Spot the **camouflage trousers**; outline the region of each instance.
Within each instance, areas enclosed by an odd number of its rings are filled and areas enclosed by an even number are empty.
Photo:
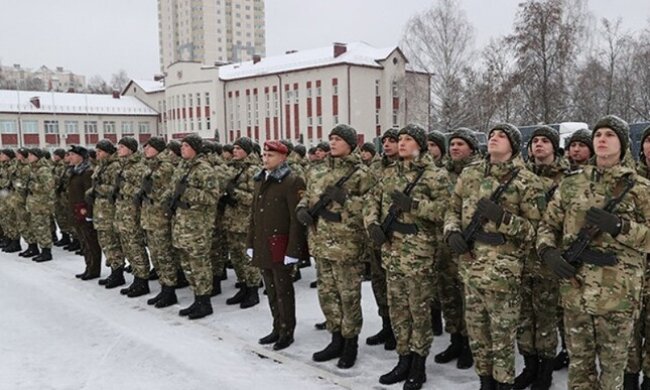
[[[52,236],[50,226],[51,218],[53,210],[53,205],[50,203],[39,201],[39,199],[28,197],[27,202],[27,210],[28,227],[31,232],[33,241],[28,241],[28,243],[36,243],[41,248],[52,248]]]
[[[475,369],[479,376],[486,376],[490,375],[499,382],[513,384],[515,374],[515,359],[514,348],[520,309],[520,290],[506,291],[496,291],[481,289],[465,284],[465,295],[466,305],[465,316],[470,345],[475,362]]]
[[[261,275],[259,269],[252,265],[250,258],[246,254],[246,243],[247,239],[246,234],[241,233],[227,232],[227,239],[229,247],[230,258],[238,280],[244,283],[249,287],[258,287],[261,280]]]
[[[20,232],[18,228],[18,224],[16,216],[16,209],[10,204],[11,194],[7,193],[0,198],[0,226],[2,226],[4,233],[8,238],[12,240],[16,240],[20,238]]]
[[[27,211],[23,202],[16,209],[16,219],[20,236],[28,243],[36,243],[36,239],[30,227],[29,213]]]
[[[144,279],[148,279],[150,270],[150,264],[146,249],[144,232],[140,224],[140,214],[139,209],[134,206],[127,200],[123,200],[116,204],[116,219],[114,223],[117,229],[122,249],[132,268],[132,276]]]
[[[116,230],[97,230],[98,240],[106,259],[106,266],[111,268],[112,271],[124,266],[125,262],[119,237],[119,235]]]
[[[387,271],[387,289],[391,323],[396,339],[396,350],[399,355],[405,355],[413,351],[421,356],[427,356],[433,341],[433,332],[431,318],[431,300],[435,290],[433,283],[433,274],[430,269],[424,269],[420,272],[413,272],[407,275],[391,271]]]
[[[223,276],[225,270],[225,266],[228,260],[228,246],[227,235],[220,222],[216,222],[213,232],[210,254],[211,263],[214,275]]]
[[[371,285],[376,303],[378,307],[378,313],[380,317],[384,318],[389,316],[386,275],[385,271],[382,267],[381,262],[382,262],[381,257],[382,255],[380,250],[371,250],[370,261],[371,281]]]
[[[623,388],[623,375],[626,367],[627,357],[627,349],[631,340],[635,316],[628,312],[612,312],[605,315],[596,316],[585,313],[565,309],[564,318],[567,347],[570,359],[568,379],[568,387],[572,390],[592,390],[596,389],[609,390],[618,390]],[[600,371],[597,371],[596,364],[597,359],[599,363]]]
[[[178,271],[180,267],[180,260],[178,257],[177,250],[172,246],[171,235],[171,227],[168,223],[166,226],[159,226],[159,228],[154,230],[145,230],[145,234],[150,257],[152,263],[158,275],[160,284],[163,286],[172,287],[176,286],[177,282]]]
[[[196,240],[190,245],[184,245],[181,247],[176,247],[180,257],[182,269],[195,295],[198,296],[210,295],[213,287],[213,276],[212,265],[209,254],[210,254],[211,241],[207,234],[196,236]]]
[[[335,261],[323,258],[318,258],[317,263],[318,296],[321,309],[326,319],[326,325],[329,333],[340,332],[344,338],[351,338],[360,334],[363,320],[361,306],[361,284],[365,267],[363,262],[357,260],[347,261]]]
[[[466,337],[467,333],[464,316],[464,296],[463,285],[460,277],[457,263],[458,259],[453,257],[447,245],[442,245],[439,258],[436,263],[438,279],[437,289],[445,325],[445,331],[450,334],[460,334]]]
[[[559,290],[556,280],[534,273],[523,271],[521,294],[522,298],[520,316],[520,321],[517,336],[517,343],[519,351],[522,355],[537,355],[541,358],[551,359],[555,357],[558,343],[557,324],[557,307],[559,300]]]

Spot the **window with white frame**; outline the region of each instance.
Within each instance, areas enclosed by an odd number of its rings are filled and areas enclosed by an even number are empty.
[[[25,134],[38,134],[39,131],[38,126],[38,121],[36,120],[23,120],[22,123],[22,133]]]
[[[44,123],[45,133],[48,134],[58,134],[59,132],[59,121],[55,120],[45,120]]]
[[[79,130],[79,126],[77,121],[65,121],[65,130],[66,134],[78,134]]]
[[[106,133],[115,133],[115,122],[113,121],[104,121],[103,124],[103,132]]]
[[[87,134],[96,134],[97,132],[97,122],[95,121],[85,121],[84,124],[84,132]]]
[[[150,123],[148,122],[139,122],[138,127],[139,133],[143,134],[150,133]]]
[[[3,134],[13,134],[17,133],[17,130],[16,121],[12,120],[0,120],[0,132]]]
[[[121,125],[122,132],[123,136],[125,134],[132,134],[133,132],[133,122],[128,121],[124,121]]]

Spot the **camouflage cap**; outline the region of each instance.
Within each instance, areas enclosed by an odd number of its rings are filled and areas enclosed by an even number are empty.
[[[22,147],[18,149],[17,148],[17,153],[21,155],[22,157],[27,158],[29,153],[29,150],[26,148]]]
[[[217,154],[217,155],[221,155],[223,151],[223,147],[220,143],[215,141],[214,143],[213,141],[213,152]]]
[[[307,152],[310,156],[311,155],[315,154],[316,150],[316,147],[310,147]]]
[[[223,147],[223,152],[227,152],[232,154],[234,148],[232,144],[225,144]]]
[[[166,143],[164,139],[163,138],[159,136],[154,136],[156,137],[152,137],[143,145],[146,146],[148,145],[155,149],[159,152],[162,152],[166,147]]]
[[[181,140],[181,143],[185,143],[189,145],[196,153],[202,153],[203,151],[202,147],[203,145],[203,141],[202,137],[197,134],[190,134],[186,136]]]
[[[521,133],[518,128],[511,124],[507,123],[501,123],[492,127],[488,134],[488,140],[492,133],[497,130],[503,131],[506,135],[510,143],[512,151],[512,155],[514,156],[520,153],[521,145],[522,138]]]
[[[363,151],[368,152],[372,154],[372,156],[376,155],[376,151],[377,152],[374,144],[372,143],[365,143],[360,147],[361,151]]]
[[[289,140],[280,140],[279,142],[283,143],[287,148],[288,149],[288,153],[290,153],[294,150],[294,146],[292,142]]]
[[[118,144],[126,147],[132,151],[133,153],[137,152],[138,148],[138,142],[134,137],[130,136],[126,136],[122,138],[121,138]]]
[[[95,149],[88,149],[88,157],[91,159],[95,160],[96,158],[96,153]]]
[[[579,142],[583,144],[589,148],[591,154],[592,156],[594,152],[592,138],[592,132],[587,129],[579,129],[572,134],[565,145],[568,147],[574,142]]]
[[[53,155],[56,156],[60,157],[61,159],[65,157],[65,150],[62,148],[58,148],[53,151]]]
[[[649,135],[650,137],[650,126],[646,127],[648,128],[645,128],[642,134],[640,141],[641,146],[641,148],[645,140]]]
[[[541,136],[546,137],[550,141],[552,145],[554,150],[554,154],[558,155],[560,153],[559,142],[559,131],[558,131],[551,127],[546,125],[541,125],[534,130],[529,141],[528,145],[532,145],[533,139],[534,137]]]
[[[235,141],[233,145],[238,146],[245,151],[247,155],[252,153],[253,151],[253,142],[250,138],[246,137],[241,137]]]
[[[113,154],[116,152],[116,148],[112,142],[110,140],[106,139],[102,139],[96,144],[95,148],[99,150],[101,150],[109,154]]]
[[[298,154],[299,156],[304,157],[305,157],[307,151],[305,146],[301,144],[296,144],[294,147],[294,152]]]
[[[391,128],[387,130],[386,130],[382,136],[381,139],[382,144],[386,138],[389,138],[397,142],[399,141],[399,129],[397,128]]]
[[[440,148],[441,152],[443,155],[445,154],[447,149],[445,136],[442,132],[435,130],[431,130],[427,135],[427,141],[433,142]]]
[[[315,148],[316,149],[320,149],[325,152],[330,152],[330,147],[328,142],[323,142],[325,141],[318,143]]]
[[[51,152],[50,154],[49,150],[44,149],[43,153],[43,157],[49,160],[50,158],[51,160]]]
[[[29,149],[28,150],[28,154],[32,154],[33,155],[39,159],[43,157],[44,157],[44,152],[42,149],[38,148],[31,148]]]
[[[2,149],[0,152],[1,153],[5,155],[11,159],[14,159],[15,157],[15,153],[12,149],[8,148],[4,148],[6,149]]]
[[[327,137],[329,138],[334,135],[335,135],[343,139],[351,148],[351,149],[355,149],[357,145],[357,131],[349,125],[343,124],[339,124],[332,129]]]
[[[181,144],[178,140],[172,139],[173,140],[169,140],[167,144],[167,149],[171,151],[178,156],[182,155],[181,154]]]
[[[215,144],[216,143],[210,140],[204,139],[202,142],[202,152],[206,154],[210,154],[215,153],[215,147],[214,149]]]
[[[427,136],[426,132],[422,126],[415,124],[408,124],[399,131],[398,135],[406,134],[413,138],[417,142],[419,146],[421,151],[427,151]]]
[[[449,138],[449,142],[454,139],[460,139],[466,142],[470,147],[473,151],[477,151],[479,148],[479,144],[478,140],[471,129],[462,127],[453,131]]]
[[[253,152],[259,156],[261,156],[262,149],[261,148],[260,144],[255,141],[253,141]]]
[[[603,128],[609,128],[614,131],[619,139],[621,146],[621,150],[620,157],[622,160],[625,155],[626,151],[629,147],[630,143],[629,136],[629,126],[627,122],[620,118],[614,115],[607,115],[598,120],[593,129],[592,136],[592,141],[597,130]]]

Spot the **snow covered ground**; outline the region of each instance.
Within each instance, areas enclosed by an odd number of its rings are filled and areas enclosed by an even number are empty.
[[[271,319],[265,295],[261,295],[261,304],[247,310],[225,305],[225,299],[234,294],[234,273],[229,269],[229,279],[223,282],[223,294],[212,299],[215,314],[194,322],[178,316],[178,310],[192,302],[190,289],[178,291],[180,304],[160,310],[147,305],[145,301],[159,291],[158,282],[150,282],[152,295],[130,299],[119,294],[119,289],[107,290],[97,285],[97,280],[81,281],[73,276],[83,270],[83,259],[54,247],[54,261],[40,264],[13,255],[0,253],[0,390],[90,389],[158,389],[162,390],[223,389],[401,389],[401,384],[386,386],[378,384],[378,376],[390,370],[396,362],[396,353],[365,345],[365,338],[379,330],[380,324],[369,281],[363,284],[364,324],[357,363],[351,370],[336,369],[336,360],[324,363],[311,362],[311,355],[329,342],[328,332],[315,330],[313,324],[323,320],[314,289],[308,288],[315,275],[314,268],[302,269],[303,279],[296,283],[298,323],[293,346],[279,353],[257,344],[257,339],[270,332]],[[424,389],[478,389],[477,377],[473,370],[457,370],[454,363],[438,366],[431,357],[427,363],[427,382]],[[431,356],[446,348],[449,336],[445,335],[435,338]],[[566,370],[555,373],[554,389],[566,389]],[[518,358],[517,367],[520,371],[523,363]]]

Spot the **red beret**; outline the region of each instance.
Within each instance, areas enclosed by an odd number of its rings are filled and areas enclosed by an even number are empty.
[[[269,140],[271,141],[266,141],[264,144],[264,150],[267,151],[273,151],[287,155],[289,152],[287,146],[280,142],[281,141],[273,140]]]

